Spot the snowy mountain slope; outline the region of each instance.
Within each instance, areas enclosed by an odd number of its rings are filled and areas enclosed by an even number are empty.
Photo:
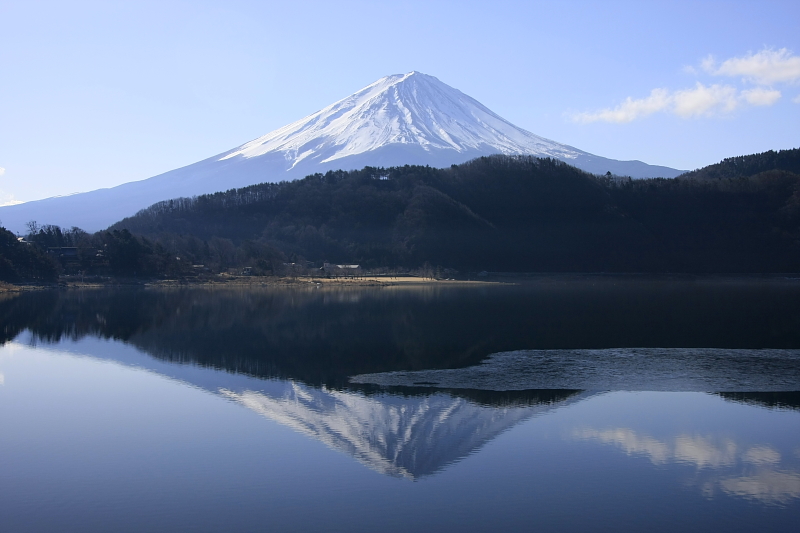
[[[515,126],[470,97],[432,77],[418,72],[387,76],[348,97],[302,119],[229,151],[196,163],[145,180],[127,183],[116,187],[0,208],[0,222],[13,231],[23,231],[26,221],[81,227],[89,231],[99,230],[160,200],[220,191],[267,181],[288,180],[327,170],[414,164],[444,167],[488,154],[524,154],[557,158],[590,172],[629,175],[636,177],[674,177],[681,172],[670,168],[647,165],[638,161],[619,161],[602,158],[538,136]]]
[[[516,127],[490,111],[474,99],[444,84],[434,77],[415,72],[385,77],[349,97],[303,119],[248,143],[228,153],[221,160],[237,157],[250,158],[276,152],[283,153],[293,168],[307,160],[323,164],[372,151],[389,145],[401,149],[406,145],[414,145],[426,152],[445,150],[460,153],[479,152],[513,154],[526,153],[574,160],[581,152],[537,136]]]

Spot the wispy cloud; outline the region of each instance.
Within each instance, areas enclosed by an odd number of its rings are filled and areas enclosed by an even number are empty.
[[[695,88],[675,92],[672,99],[672,112],[684,118],[699,116],[708,116],[719,113],[727,113],[733,111],[739,105],[735,87],[718,85],[706,86],[698,82]]]
[[[0,190],[0,207],[19,204],[23,202],[16,199],[13,194],[4,192],[5,191]],[[0,166],[0,178],[5,174],[6,169]]]
[[[0,207],[14,205],[19,204],[24,202],[17,200],[13,194],[4,192],[5,191],[0,190]]]
[[[800,56],[785,48],[777,50],[765,48],[759,52],[727,59],[720,63],[711,55],[701,61],[699,67],[685,66],[683,72],[695,76],[705,73],[717,76],[738,77],[753,88],[741,89],[729,84],[705,84],[698,81],[694,87],[672,91],[665,88],[653,89],[649,96],[639,99],[628,97],[619,105],[590,112],[573,113],[569,116],[573,121],[581,123],[606,122],[613,123],[627,123],[660,112],[668,113],[684,118],[720,116],[726,115],[743,106],[772,106],[782,98],[782,91],[772,88],[772,84],[800,82]],[[800,104],[800,94],[791,101]]]
[[[761,88],[754,88],[754,89],[742,91],[742,96],[748,104],[759,106],[771,106],[781,98],[781,92],[777,90]]]
[[[613,108],[602,109],[598,111],[573,114],[572,119],[577,122],[584,123],[601,122],[624,123],[645,117],[657,112],[667,112],[683,118],[689,118],[701,116],[712,116],[728,114],[736,109],[743,103],[754,105],[772,105],[781,97],[781,92],[761,89],[755,89],[741,93],[733,86],[716,84],[708,86],[698,82],[694,88],[671,92],[666,89],[654,89],[648,97],[640,99],[627,98],[624,102]]]
[[[649,97],[642,99],[633,99],[629,97],[621,104],[614,108],[609,108],[590,113],[580,113],[573,116],[573,119],[578,122],[587,123],[601,121],[607,122],[622,123],[630,122],[638,118],[641,118],[663,110],[670,105],[671,96],[666,89],[653,89]]]
[[[777,83],[797,82],[800,78],[800,56],[795,56],[789,49],[783,48],[779,50],[765,49],[756,53],[750,53],[744,56],[730,58],[718,64],[713,56],[709,56],[701,62],[702,69],[710,74],[718,76],[741,77],[751,82],[761,85],[769,85]]]

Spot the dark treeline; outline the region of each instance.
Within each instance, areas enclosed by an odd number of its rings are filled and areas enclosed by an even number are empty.
[[[557,160],[520,156],[489,156],[444,169],[414,166],[326,172],[292,182],[268,183],[208,195],[162,201],[96,234],[31,223],[26,241],[51,258],[60,272],[119,276],[180,277],[247,267],[254,275],[287,274],[287,265],[358,264],[365,268],[417,268],[427,264],[469,272],[487,271],[568,272],[798,272],[800,263],[800,149],[732,158],[674,179],[631,180],[614,176],[593,176]],[[24,269],[3,255],[19,274],[4,274],[7,280],[25,277]]]
[[[718,163],[683,174],[679,179],[710,180],[726,180],[749,177],[764,172],[772,170],[781,170],[800,175],[800,149],[769,151],[758,154],[728,158]]]
[[[19,238],[2,228],[5,247],[0,255],[0,263],[5,260],[14,267],[17,271],[0,270],[0,281],[53,281],[61,274],[85,274],[123,276],[174,276],[191,272],[191,265],[181,264],[179,260],[159,242],[133,235],[127,230],[115,230],[90,234],[76,227],[66,230],[54,225],[38,225],[34,220],[28,223],[29,232],[23,238]],[[28,258],[27,263],[22,261],[21,257]]]
[[[112,227],[181,246],[184,254],[191,254],[215,239],[225,239],[235,247],[250,243],[266,245],[283,253],[290,261],[296,258],[337,263],[356,263],[366,267],[417,267],[427,263],[465,270],[621,270],[625,267],[607,245],[612,238],[623,234],[627,240],[645,243],[642,231],[615,211],[608,189],[588,174],[553,159],[496,156],[479,159],[447,169],[410,166],[386,169],[368,167],[360,171],[320,173],[294,182],[261,185],[179,201],[161,202]]]
[[[800,268],[800,175],[780,170],[770,170],[746,177],[708,181],[688,179],[633,181],[614,189],[612,193],[620,210],[647,230],[651,249],[662,265],[671,272],[797,272]]]
[[[0,281],[16,282],[29,280],[34,281],[54,281],[58,275],[58,265],[39,248],[19,241],[18,237],[4,228],[0,227]]]
[[[364,267],[438,265],[469,271],[788,272],[800,270],[800,150],[786,150],[730,159],[675,179],[634,180],[590,175],[556,160],[521,156],[488,156],[446,169],[411,166],[318,174],[293,182],[265,184],[194,198],[161,202],[111,227],[150,238],[178,254],[205,262],[210,249],[228,248],[229,263],[260,256],[360,264]],[[242,251],[257,246],[266,247],[254,254]]]

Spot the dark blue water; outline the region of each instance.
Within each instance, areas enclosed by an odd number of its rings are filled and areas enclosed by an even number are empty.
[[[170,290],[90,291],[28,294],[0,301],[5,338],[0,355],[0,518],[3,531],[685,531],[796,531],[800,518],[800,400],[798,376],[800,287],[790,280],[547,279],[521,286],[447,289],[262,290]]]

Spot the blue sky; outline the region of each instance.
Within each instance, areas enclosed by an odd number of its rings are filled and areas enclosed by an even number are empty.
[[[100,188],[146,178],[215,155],[320,109],[387,74],[419,70],[465,92],[510,121],[534,133],[602,156],[689,169],[715,163],[724,157],[800,146],[800,1],[721,2],[549,2],[521,1],[271,2],[226,1],[48,2],[0,0],[0,200],[1,204]]]

